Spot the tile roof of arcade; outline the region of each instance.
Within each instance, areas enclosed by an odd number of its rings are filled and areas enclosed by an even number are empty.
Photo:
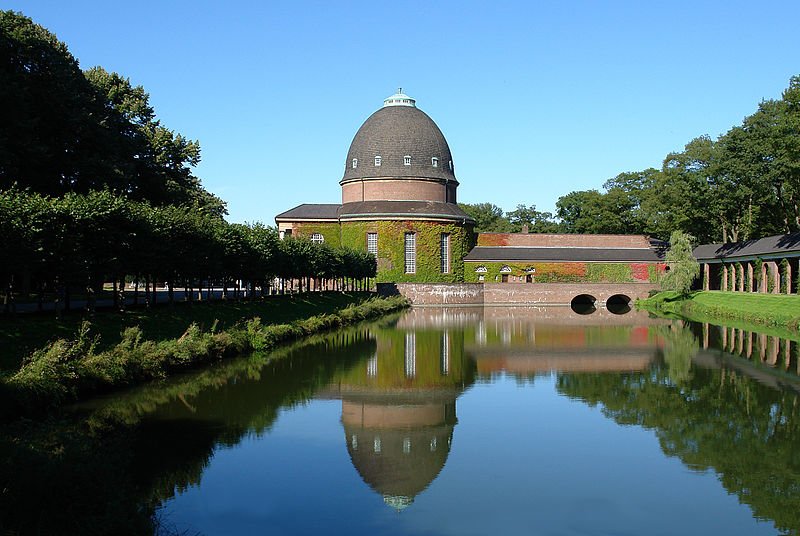
[[[793,257],[800,256],[800,231],[789,234],[772,236],[754,240],[723,244],[706,244],[696,247],[693,252],[695,258],[701,261],[711,262],[732,259],[740,259],[760,257],[776,257],[794,253]]]

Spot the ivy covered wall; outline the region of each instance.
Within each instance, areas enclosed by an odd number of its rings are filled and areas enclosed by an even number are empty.
[[[476,244],[477,236],[470,227],[457,224],[423,221],[357,221],[353,222],[307,222],[294,224],[294,235],[310,238],[313,233],[321,233],[328,245],[342,246],[364,251],[367,247],[367,233],[374,232],[378,234],[378,269],[377,282],[480,282],[479,276],[484,275],[483,283],[500,282],[503,275],[508,275],[509,282],[526,282],[526,276],[530,274],[534,283],[578,283],[582,282],[613,283],[642,282],[657,283],[664,272],[664,264],[644,263],[555,262],[508,263],[496,262],[474,262],[464,263],[463,258]],[[405,274],[405,235],[408,231],[416,234],[416,274]],[[443,233],[450,234],[450,273],[441,273],[440,239]],[[487,272],[479,274],[475,271],[478,266],[484,266]],[[510,272],[500,272],[505,265],[510,268]]]
[[[378,269],[377,282],[464,282],[464,258],[474,245],[474,234],[470,226],[463,226],[456,224],[421,221],[378,221],[360,222],[342,222],[341,227],[341,245],[365,251],[367,232],[374,232],[378,234]],[[416,234],[416,272],[412,274],[405,274],[405,235],[408,231]],[[441,266],[440,239],[443,233],[450,234],[450,273],[442,273]]]
[[[533,283],[570,283],[591,282],[596,283],[657,282],[664,268],[660,265],[643,263],[606,263],[584,262],[542,262],[520,263],[486,262],[470,262],[465,264],[465,282],[480,282],[480,275],[484,276],[483,282],[491,283],[501,281],[503,275],[508,275],[509,282],[524,282],[529,274]],[[486,272],[475,272],[479,266],[485,267]],[[505,267],[509,267],[510,271],[500,271]]]
[[[292,225],[294,235],[310,239],[314,233],[318,233],[322,235],[325,243],[334,247],[341,247],[340,224],[337,222],[299,222]]]

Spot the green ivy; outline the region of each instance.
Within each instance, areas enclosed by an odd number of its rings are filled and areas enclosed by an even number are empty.
[[[650,283],[659,283],[661,278],[660,272],[657,265],[653,264],[648,265],[648,278]]]
[[[783,258],[780,263],[780,275],[781,273],[780,282],[780,292],[784,294],[789,293],[788,283],[789,263],[788,259]]]
[[[511,281],[524,281],[527,275],[532,275],[532,283],[574,283],[589,282],[624,283],[633,281],[631,265],[626,263],[537,263],[467,262],[465,268],[465,282],[479,282],[479,276],[483,274],[485,283],[501,282],[503,275],[508,275]],[[647,268],[652,280],[658,277],[658,270],[655,265]],[[485,273],[476,273],[477,266],[483,266],[487,269]],[[509,272],[500,272],[505,265],[509,268]],[[530,268],[536,269],[532,274],[527,273]]]
[[[740,261],[734,264],[734,275],[731,290],[736,290],[739,280],[740,274],[743,274],[743,267]]]
[[[355,249],[366,251],[366,233],[375,231],[378,235],[378,282],[464,282],[464,264],[463,259],[473,246],[474,236],[471,226],[434,222],[412,221],[373,221],[369,222],[342,222],[341,227],[341,243]],[[405,274],[405,236],[406,232],[414,232],[416,236],[416,272],[412,274]],[[450,234],[450,273],[441,273],[441,263],[440,240],[443,233]]]
[[[763,259],[757,258],[753,264],[754,276],[754,280],[756,289],[756,293],[760,291],[761,282],[762,278],[762,273]]]
[[[587,280],[591,282],[603,282],[620,283],[633,281],[630,264],[620,263],[591,263],[587,265]]]
[[[334,247],[340,247],[342,244],[340,233],[340,226],[338,222],[302,222],[293,224],[294,234],[296,236],[310,239],[313,233],[318,233],[322,235],[325,243]]]

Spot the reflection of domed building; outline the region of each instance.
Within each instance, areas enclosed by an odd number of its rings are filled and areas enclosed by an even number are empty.
[[[366,484],[382,496],[387,504],[399,510],[411,504],[416,496],[427,488],[444,466],[450,450],[456,419],[456,398],[474,381],[475,363],[464,359],[462,337],[452,338],[447,331],[412,331],[377,330],[377,350],[372,357],[335,380],[327,390],[326,396],[342,399],[342,420],[348,452],[354,466]]]
[[[364,481],[374,490],[382,495],[386,503],[394,508],[401,509],[411,504],[416,496],[427,488],[443,468],[449,453],[456,419],[455,408],[455,392],[451,398],[438,401],[416,400],[412,397],[386,399],[380,396],[364,398],[348,397],[342,400],[342,419],[349,455],[354,466]]]

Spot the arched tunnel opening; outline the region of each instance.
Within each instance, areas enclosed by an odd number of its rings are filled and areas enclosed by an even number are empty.
[[[571,301],[570,305],[572,310],[576,313],[582,315],[587,315],[596,311],[596,297],[586,294],[582,294],[574,297]]]
[[[619,315],[627,313],[631,311],[631,299],[629,296],[622,294],[618,294],[610,296],[606,301],[606,307],[609,312]]]

